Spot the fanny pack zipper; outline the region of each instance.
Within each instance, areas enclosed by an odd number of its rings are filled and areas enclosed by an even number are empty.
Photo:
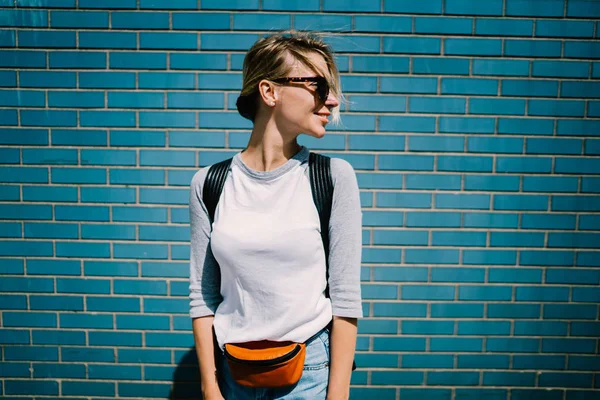
[[[301,346],[297,344],[295,348],[290,352],[286,354],[276,358],[269,360],[245,360],[234,357],[225,350],[224,354],[226,358],[233,361],[244,364],[253,365],[259,365],[264,366],[275,365],[287,361],[291,359],[300,352]]]

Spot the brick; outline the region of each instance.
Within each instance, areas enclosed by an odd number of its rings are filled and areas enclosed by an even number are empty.
[[[17,85],[17,72],[15,71],[0,71],[0,86],[3,87],[16,87]],[[21,86],[24,87],[22,83],[21,81]],[[22,73],[24,72],[26,71],[22,71]]]
[[[429,285],[425,286],[421,285],[403,285],[401,292],[401,300],[453,300],[454,298],[455,289],[453,286],[435,285]]]
[[[36,91],[30,90],[26,91],[18,90],[2,90],[0,93],[0,106],[5,107],[45,107],[45,95],[43,91]]]
[[[454,321],[411,321],[407,320],[402,322],[402,334],[407,335],[452,335],[454,331]]]
[[[57,327],[57,318],[55,313],[46,313],[24,312],[12,312],[4,311],[2,317],[3,327],[36,327],[53,328]]]
[[[359,365],[367,367],[376,368],[398,368],[398,356],[394,354],[356,354],[356,358]]]
[[[413,57],[412,62],[412,70],[413,74],[452,75],[469,75],[469,60],[458,58],[445,57],[435,58]]]
[[[84,92],[62,91],[50,91],[48,94],[48,107],[67,108],[104,108],[104,94],[97,92]]]
[[[413,2],[405,0],[395,1],[391,1],[389,0],[384,2],[384,12],[398,13],[411,14],[442,14],[442,0],[433,0],[422,5],[418,5]]]
[[[25,330],[3,329],[0,333],[0,343],[5,344],[29,344],[29,330]]]
[[[434,165],[434,156],[421,156],[399,155],[381,155],[379,158],[378,168],[381,170],[416,170],[425,171],[423,170],[433,171]]]
[[[532,62],[532,77],[549,77],[584,78],[588,78],[589,74],[589,62],[565,61],[545,61],[537,60]]]
[[[493,160],[491,157],[463,156],[444,156],[440,155],[438,158],[437,171],[460,172],[492,172],[493,164],[492,166]]]
[[[567,41],[565,44],[564,57],[569,58],[591,58],[596,59],[600,58],[598,54],[600,47],[596,42],[590,42],[581,41],[575,42],[571,41]]]
[[[522,60],[489,60],[477,59],[473,61],[473,75],[496,76],[529,76],[530,62]]]
[[[0,67],[11,68],[46,68],[46,53],[41,51],[5,50],[0,51]]]
[[[557,125],[557,135],[562,136],[600,136],[597,129],[600,128],[600,124],[593,120],[558,120]]]
[[[16,381],[6,380],[4,384],[5,390],[5,394],[10,395],[53,395],[58,396],[59,391],[58,386],[59,385],[57,381],[33,380],[14,380]]]
[[[105,379],[118,380],[122,379],[131,380],[141,380],[141,366],[125,366],[103,365],[89,365],[89,379]]]
[[[170,70],[224,70],[227,66],[227,57],[223,54],[205,54],[183,53],[174,53],[170,55]],[[227,25],[229,20],[227,17]]]
[[[406,227],[456,227],[460,227],[460,213],[442,212],[411,212],[407,213],[406,222]]]
[[[540,348],[540,339],[516,338],[488,338],[486,342],[486,351],[489,352],[518,353],[538,353]]]
[[[413,113],[458,114],[464,114],[466,109],[466,100],[459,98],[446,98],[448,97],[440,98],[418,97],[411,97],[409,101],[409,112]]]
[[[516,319],[538,319],[540,316],[541,305],[537,304],[488,304],[487,314],[487,318]]]
[[[19,47],[24,48],[76,48],[76,33],[72,31],[48,31],[30,30],[28,31],[19,31]]]
[[[105,329],[113,329],[113,322],[112,315],[81,314],[62,314],[60,317],[60,326],[63,328],[72,328]]]
[[[406,97],[381,95],[373,96],[360,96],[354,95],[349,98],[350,103],[349,110],[363,112],[406,112]]]
[[[426,38],[404,37],[383,37],[383,53],[390,53],[415,54],[430,54],[437,55],[441,54],[441,40],[437,38]]]
[[[600,170],[600,160],[592,158],[556,158],[555,163],[555,173],[566,174],[597,174]]]
[[[181,29],[190,30],[229,30],[231,26],[230,23],[230,13],[191,13],[188,12],[184,13],[172,13],[173,25],[173,29],[177,30]]]
[[[354,27],[353,31],[358,32],[375,32],[380,33],[384,32],[395,33],[412,33],[412,18],[408,17],[400,16],[379,15],[375,16],[356,15],[354,18]]]
[[[559,232],[553,232],[548,234],[548,247],[578,248],[594,248],[596,244],[594,244],[600,235],[595,233],[571,232],[557,233]]]
[[[183,241],[188,242],[190,239],[189,235],[190,235],[188,227],[169,226],[145,225],[139,227],[139,239],[149,241]]]
[[[2,13],[2,19],[0,19],[0,26],[15,27],[48,27],[48,11],[42,10],[8,10],[4,9]]]
[[[103,69],[107,67],[106,54],[101,52],[71,52],[65,51],[63,52],[51,52],[49,56],[49,64],[50,68],[62,68],[66,69],[70,68]]]
[[[337,53],[353,52],[354,53],[380,53],[381,49],[380,45],[381,41],[380,37],[368,36],[354,36],[333,35],[325,37],[325,42]],[[385,40],[384,45],[385,47]]]
[[[483,343],[482,339],[476,338],[430,338],[430,352],[481,352],[483,347]]]
[[[136,230],[134,225],[113,225],[95,224],[91,225],[85,224],[81,224],[81,238],[84,239],[109,240],[136,240]]]
[[[79,48],[84,49],[137,49],[137,37],[136,33],[114,32],[79,32]],[[111,56],[111,63],[112,61],[112,54]]]
[[[467,231],[457,232],[450,232],[438,231],[432,233],[432,246],[463,246],[467,247],[472,246],[480,246],[484,247],[486,244],[486,234],[483,232],[471,232]]]
[[[79,395],[88,396],[105,396],[109,397],[115,395],[115,383],[111,382],[101,382],[79,381],[64,381],[61,386],[62,394],[68,396],[75,396]]]
[[[30,365],[29,363],[20,363],[13,362],[9,363],[0,363],[0,375],[4,378],[10,377],[23,378],[30,378],[30,373],[29,369]]]
[[[480,39],[446,38],[444,44],[444,54],[449,55],[472,56],[498,56],[502,55],[502,41],[497,39]]]
[[[469,268],[465,267],[457,268],[443,267],[437,268],[435,267],[431,269],[431,282],[459,282],[482,283],[485,281],[485,270],[481,268]]]
[[[582,153],[583,141],[579,139],[539,138],[527,138],[526,152],[532,154],[554,154],[552,155],[563,154],[578,155]]]
[[[63,243],[56,243],[56,255],[60,257],[75,257],[98,258],[106,258],[110,257],[110,243],[75,242],[65,242]]]
[[[579,229],[582,230],[596,230],[600,223],[600,216],[598,215],[593,215],[589,214],[591,215],[580,215],[579,218]],[[575,229],[573,228],[569,228],[573,230]]]
[[[5,219],[17,219],[28,220],[32,219],[39,220],[48,220],[52,219],[52,211],[51,206],[47,205],[11,204],[13,205],[0,205],[0,218]]]
[[[567,5],[567,17],[593,18],[600,17],[600,11],[596,5],[592,3],[586,1],[578,0],[571,0]]]
[[[58,347],[53,347],[29,346],[27,347],[19,346],[8,346],[4,348],[4,361],[58,361]]]
[[[516,321],[514,328],[514,336],[567,336],[568,326],[568,322],[542,321]]]
[[[319,1],[315,0],[300,1],[298,0],[287,1],[275,0],[263,0],[262,10],[293,11],[320,11],[320,5]]]
[[[171,213],[171,222],[174,223],[189,223],[189,213],[187,209],[188,208],[172,208],[170,209]]]
[[[91,29],[100,28],[100,29],[109,27],[108,18],[109,20],[109,12],[81,11],[50,11],[51,27],[54,28],[80,28]]]
[[[16,47],[16,34],[14,30],[6,30],[0,33],[0,45],[4,48],[5,48],[12,47],[10,48]]]
[[[106,146],[107,142],[106,137],[106,132],[98,130],[77,129],[73,130],[52,130],[52,141],[53,145],[74,146]]]
[[[172,92],[167,94],[167,108],[192,109],[222,109],[224,102],[224,95],[221,93],[185,93],[187,92],[175,93]]]
[[[544,319],[563,319],[567,320],[576,319],[574,320],[583,319],[595,320],[597,311],[595,305],[577,304],[545,304],[543,316]]]
[[[153,259],[166,259],[167,257],[168,250],[166,245],[132,244],[119,243],[113,245],[113,258],[130,258]]]
[[[568,301],[569,295],[569,287],[533,287],[521,286],[516,288],[515,301],[530,301],[553,302],[564,302]]]
[[[524,79],[522,80],[503,80],[502,83],[501,96],[547,97],[556,97],[558,94],[558,82],[546,80],[530,80]],[[529,120],[529,125],[539,121],[540,120]],[[550,135],[552,132],[550,129]],[[523,121],[528,121],[526,120],[520,120]]]
[[[385,281],[420,282],[427,282],[427,271],[425,268],[405,267],[400,267],[396,268],[390,267],[375,267],[373,270],[373,281]]]
[[[84,274],[87,276],[138,276],[138,270],[137,263],[133,262],[123,262],[101,261],[84,261]]]
[[[536,135],[552,135],[554,128],[554,121],[547,119],[538,119],[512,118],[499,118],[498,127],[498,134],[513,134]]]
[[[407,354],[402,356],[402,368],[452,368],[453,364],[453,358],[451,355],[429,354]]]
[[[580,285],[593,284],[600,281],[600,272],[595,270],[579,270],[573,271],[569,269],[552,269],[547,272],[546,277],[546,283],[553,284],[573,284]]]
[[[114,362],[114,349],[89,348],[77,347],[63,347],[61,350],[61,360],[64,361],[100,362]]]
[[[461,181],[460,176],[456,175],[438,174],[433,174],[423,175],[419,174],[417,175],[406,175],[406,185],[405,189],[412,190],[459,190],[461,186]]]
[[[526,100],[500,99],[479,99],[475,98],[470,100],[469,105],[469,114],[490,115],[525,115],[525,110]]]
[[[122,279],[120,280],[114,280],[114,294],[133,294],[138,295],[142,294],[149,295],[167,295],[167,287],[166,282],[162,281],[144,280],[126,280]]]
[[[89,344],[92,346],[105,346],[142,347],[142,332],[89,332]]]
[[[174,166],[179,167],[188,166],[192,167],[196,165],[195,158],[195,152],[191,151],[160,150],[140,150],[140,166]]]
[[[506,7],[506,15],[511,16],[547,17],[564,17],[564,0],[552,0],[548,1],[544,8],[538,7],[526,0],[507,0]]]
[[[0,243],[0,256],[7,256],[40,257],[40,256],[49,257],[53,256],[53,251],[51,242],[45,242],[26,240],[28,241],[16,240],[9,241],[4,241],[4,243]]]
[[[341,77],[342,88],[343,87],[346,93],[351,92],[366,92],[368,93],[377,91],[377,78],[369,76],[347,76],[345,75]],[[395,79],[397,83],[402,84],[404,82],[396,80],[398,79],[406,80],[408,78],[386,78],[389,79]],[[389,80],[384,83],[389,87],[393,81]],[[405,84],[403,85],[406,89],[409,85]],[[432,87],[432,81],[430,81],[430,87]],[[382,83],[381,87],[384,87],[383,82]],[[384,89],[381,93],[385,93]],[[380,79],[386,79],[385,77]]]
[[[392,317],[420,317],[424,318],[427,313],[427,309],[426,304],[414,303],[403,305],[395,303],[379,302],[375,302],[373,305],[373,316]]]
[[[588,101],[588,109],[587,113],[588,117],[596,117],[600,116],[600,102],[596,102]],[[590,146],[590,150],[585,152],[587,153],[585,154],[600,154],[600,150],[598,150],[598,145],[596,141],[595,144],[596,149],[592,150],[592,146],[594,143],[592,142],[587,144]]]
[[[438,131],[441,133],[480,133],[484,134],[489,133],[494,133],[495,129],[495,119],[491,118],[471,117],[445,117],[443,116],[439,118],[439,124]]]
[[[509,157],[496,157],[496,171],[500,173],[551,173],[553,161],[551,157],[516,157],[513,156]]]
[[[81,275],[81,262],[74,260],[27,260],[27,274],[32,275]],[[76,227],[77,229],[77,225],[72,225]]]
[[[433,17],[415,17],[415,27],[414,32],[418,34],[438,34],[461,35],[471,35],[472,33],[473,20],[470,18],[455,18]]]
[[[153,72],[139,72],[139,89],[195,89],[195,78],[193,73],[181,73],[167,72],[163,73]]]
[[[198,50],[198,35],[195,33],[161,32],[155,33],[153,32],[140,32],[140,49],[145,49],[188,50]]]
[[[574,253],[570,251],[539,250],[530,250],[532,251],[521,250],[519,262],[520,265],[535,266],[568,266],[572,265],[574,258]]]
[[[401,135],[360,135],[350,135],[348,138],[349,145],[348,146],[349,150],[374,150],[379,151],[384,149],[391,151],[403,151],[404,149],[405,136]]]
[[[0,237],[5,238],[21,238],[22,236],[22,225],[19,223],[14,222],[16,223],[0,223]]]
[[[539,377],[539,383],[540,387],[554,387],[558,386],[563,387],[586,388],[593,388],[593,374],[561,372],[542,372]]]
[[[542,340],[542,352],[547,353],[595,353],[595,341],[588,339],[560,338],[546,338]]]
[[[556,229],[563,230],[575,230],[576,224],[576,216],[567,214],[523,214],[522,217],[521,228],[526,229],[543,229],[552,230]]]
[[[457,360],[457,365],[459,369],[508,369],[509,365],[509,356],[505,355],[494,355],[483,354],[479,355],[458,355]],[[460,393],[461,389],[457,389],[457,399],[463,399],[465,400],[473,398],[468,393],[470,392],[477,393],[490,399],[496,399],[493,395],[495,393],[502,396],[497,398],[498,400],[506,397],[505,391],[499,390],[495,391],[475,390],[462,389],[463,394]]]
[[[509,286],[487,286],[463,285],[459,287],[458,298],[459,300],[470,301],[512,301],[512,288]]]
[[[525,386],[529,386],[533,387],[535,384],[536,376],[535,372],[527,373],[529,372],[493,372],[485,371],[483,374],[483,386],[518,386],[522,387]]]
[[[166,143],[166,133],[161,131],[127,130],[110,130],[110,146],[131,147],[164,147]],[[170,143],[171,147],[172,143]]]
[[[165,208],[143,207],[127,207],[113,207],[113,221],[126,222],[167,222],[167,211]]]
[[[468,95],[497,95],[498,91],[498,80],[475,78],[442,78],[441,89],[441,94]]]
[[[551,40],[517,40],[507,39],[504,44],[504,56],[515,57],[539,57],[556,58],[561,57],[561,41]]]
[[[474,153],[478,153],[515,154],[519,154],[523,152],[524,138],[507,138],[485,137],[475,137],[468,137],[467,151]]]
[[[4,185],[0,191],[0,201],[18,201],[21,199],[20,190],[20,186],[14,185]],[[4,208],[0,205],[0,215],[5,213]]]
[[[280,14],[269,14],[265,13],[257,14],[251,14],[237,13],[233,15],[233,30],[264,30],[279,31],[289,29],[291,28],[291,20],[290,15]],[[303,15],[296,16],[297,23],[304,25],[301,19],[306,17]],[[319,16],[315,16],[316,21],[320,19]],[[317,21],[314,22],[318,25]]]
[[[168,316],[135,315],[117,315],[116,322],[117,329],[156,330],[170,330],[170,321]],[[119,358],[120,362],[128,362],[123,360]],[[171,362],[169,357],[167,362]]]
[[[407,208],[414,208],[419,209],[424,208],[426,209],[431,208],[432,202],[431,194],[419,193],[396,193],[382,192],[377,194],[377,206],[380,207]]]
[[[113,29],[169,29],[169,14],[165,12],[142,12],[138,11],[134,12],[124,12],[116,11],[111,13],[111,25]]]
[[[20,110],[21,124],[23,126],[41,126],[48,127],[59,126],[63,127],[76,126],[76,121],[77,113],[73,111],[43,110]]]
[[[384,132],[406,132],[429,133],[435,133],[435,117],[405,116],[379,116],[379,131]],[[367,125],[364,130],[371,130]]]
[[[548,208],[548,196],[538,195],[497,195],[494,199],[494,204],[493,206],[495,210],[519,210],[526,211],[524,210],[535,211],[546,211]]]
[[[86,378],[86,370],[85,365],[81,364],[72,365],[66,364],[43,364],[33,364],[32,371],[33,369],[33,378],[79,378],[83,379]]]
[[[194,128],[196,125],[196,114],[189,112],[139,112],[139,126],[146,128]]]
[[[131,188],[110,188],[88,187],[80,187],[81,198],[81,202],[110,203],[136,203],[136,196],[135,189]]]
[[[98,294],[110,294],[110,283],[108,280],[92,279],[57,279],[57,292],[62,293]]]
[[[405,252],[405,264],[458,264],[459,254],[457,250],[443,249],[433,249],[429,250],[417,249],[407,249]]]
[[[19,7],[24,8],[36,8],[40,7],[51,8],[75,8],[75,0],[45,0],[41,1],[37,0],[19,0]]]
[[[83,311],[83,297],[77,296],[44,295],[37,296],[30,296],[30,310],[45,310],[68,311]]]
[[[373,371],[371,377],[371,383],[374,385],[397,384],[401,383],[407,385],[420,385],[424,383],[425,379],[423,372],[401,371]]]
[[[4,311],[5,310],[27,310],[27,299],[25,295],[0,295],[0,301],[2,301]]]
[[[152,69],[163,70],[167,68],[167,53],[147,52],[114,52],[109,54],[109,67],[112,69]],[[109,107],[110,105],[110,100],[111,96],[115,97],[116,95],[112,93],[109,93]],[[123,93],[117,96],[124,96],[127,94]],[[135,95],[137,93],[130,93],[131,95]],[[147,46],[141,48],[148,48]]]
[[[165,185],[165,174],[164,170],[134,169],[114,169],[110,171],[110,184],[125,185]]]
[[[434,304],[431,304],[431,318],[482,318],[484,313],[483,304],[471,304],[465,303],[461,304],[449,303],[438,303]],[[446,334],[452,335],[454,332],[454,327]],[[438,320],[433,322],[438,323]]]
[[[237,50],[246,51],[258,40],[258,35],[252,34],[238,34],[202,33],[200,40],[200,50],[217,50],[221,51],[226,50]]]
[[[53,238],[76,239],[79,237],[77,224],[64,224],[42,223],[31,223],[25,225],[24,233],[26,238]]]
[[[108,72],[79,72],[79,87],[89,89],[131,89],[136,88],[136,74],[131,72]],[[143,88],[141,77],[145,74],[140,72],[140,88]]]
[[[83,221],[102,221],[109,222],[109,208],[101,206],[67,206],[55,205],[55,216],[56,220]]]
[[[493,18],[478,18],[475,23],[475,32],[477,35],[492,36],[532,36],[533,32],[533,21],[531,20],[503,19]]]
[[[136,123],[136,117],[135,112],[121,111],[79,111],[80,126],[85,127],[135,127]],[[140,117],[140,127],[141,125],[141,115]]]
[[[140,191],[140,203],[147,204],[188,204],[189,200],[189,191],[186,189],[172,189],[174,188],[162,189],[142,188]]]
[[[479,382],[479,372],[458,372],[455,371],[451,372],[427,372],[427,383],[430,385],[477,385]]]

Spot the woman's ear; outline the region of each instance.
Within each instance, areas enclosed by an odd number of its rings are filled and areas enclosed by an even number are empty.
[[[277,100],[278,96],[276,92],[276,86],[274,83],[267,80],[261,80],[258,85],[259,93],[262,100],[266,105],[270,106],[274,106]]]

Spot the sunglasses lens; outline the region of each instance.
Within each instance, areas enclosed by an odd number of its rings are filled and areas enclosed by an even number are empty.
[[[318,94],[321,100],[324,101],[326,100],[329,94],[329,87],[326,80],[324,79],[318,81],[318,87],[317,85]]]

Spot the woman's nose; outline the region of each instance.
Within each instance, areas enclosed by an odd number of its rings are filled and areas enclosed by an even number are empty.
[[[325,105],[331,108],[335,108],[335,107],[339,106],[339,102],[337,98],[333,93],[334,92],[330,92],[325,102]]]

